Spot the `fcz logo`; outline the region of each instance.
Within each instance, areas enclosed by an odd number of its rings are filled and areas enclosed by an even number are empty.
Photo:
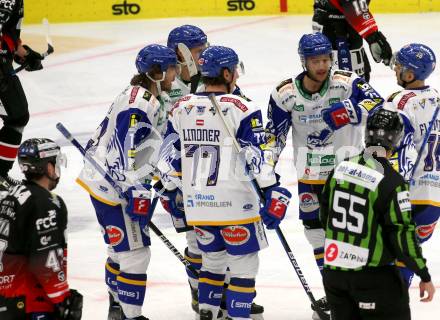
[[[139,5],[135,3],[127,3],[127,0],[125,0],[120,4],[116,4],[112,5],[113,15],[128,15],[132,14],[135,15],[139,13],[141,9]]]
[[[227,0],[228,11],[243,11],[245,10],[250,11],[254,9],[256,5],[254,0],[229,0],[228,2]]]

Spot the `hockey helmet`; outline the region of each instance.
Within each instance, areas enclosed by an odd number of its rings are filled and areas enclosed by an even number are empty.
[[[322,55],[328,54],[328,55],[332,56],[332,46],[329,40],[324,34],[320,33],[314,33],[310,34],[304,34],[301,38],[299,42],[298,53],[300,57],[303,67],[305,67],[306,61],[307,58]]]
[[[18,149],[18,162],[22,172],[26,175],[27,173],[38,174],[46,174],[47,163],[51,163],[55,166],[56,174],[59,178],[60,174],[60,166],[66,166],[67,162],[65,155],[61,153],[60,147],[52,140],[45,138],[32,138],[23,142]]]
[[[388,150],[392,150],[397,148],[403,135],[403,123],[398,113],[398,112],[390,110],[385,108],[382,108],[370,115],[367,121],[366,130],[365,141],[367,147],[372,146],[381,146]]]
[[[198,61],[201,71],[201,75],[205,77],[209,77],[213,78],[221,76],[223,68],[227,68],[230,72],[234,72],[237,65],[240,69],[239,70],[240,73],[244,73],[244,69],[243,65],[239,60],[238,56],[234,50],[230,48],[221,46],[210,46],[202,52]]]
[[[399,64],[403,67],[403,71],[407,70],[411,70],[414,74],[416,80],[424,80],[428,78],[430,74],[434,71],[436,64],[436,58],[434,53],[432,49],[425,45],[416,43],[406,45],[393,55],[392,65]]]
[[[185,45],[190,49],[207,44],[207,35],[199,27],[192,25],[184,25],[175,28],[170,32],[168,37],[167,46],[173,50],[177,50],[176,49],[179,43],[183,43]]]
[[[169,66],[176,65],[177,63],[177,57],[174,50],[162,45],[155,44],[151,44],[141,49],[137,56],[136,61],[136,68],[139,73],[147,73],[156,65],[160,67],[160,72],[166,72]]]

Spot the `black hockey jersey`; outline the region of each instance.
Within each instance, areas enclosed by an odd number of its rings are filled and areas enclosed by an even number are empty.
[[[24,7],[23,0],[5,0],[0,2],[0,18],[1,34],[0,38],[1,46],[1,50],[0,54],[4,55],[5,54],[12,58],[13,54],[21,40],[20,41],[21,24],[24,14]]]
[[[67,224],[67,209],[61,198],[38,185],[32,182],[27,182],[23,185],[12,187],[9,192],[1,192],[0,201],[0,280],[0,296],[7,298],[14,297],[25,297],[26,312],[52,312],[54,304],[62,302],[69,294],[66,271],[67,257],[67,245],[65,235]]]

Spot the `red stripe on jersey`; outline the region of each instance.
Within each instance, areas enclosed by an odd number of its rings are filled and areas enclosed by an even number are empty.
[[[129,104],[131,104],[135,101],[137,94],[139,90],[139,87],[135,86],[137,87],[133,87],[133,88],[130,95]]]
[[[403,110],[405,106],[409,99],[417,95],[413,92],[411,92],[402,96],[398,103],[398,108],[399,110]]]
[[[287,0],[280,0],[280,12],[287,12],[288,10],[288,5]]]
[[[0,159],[6,160],[9,161],[14,161],[17,155],[18,151],[18,145],[13,145],[0,142]]]
[[[341,0],[330,0],[331,4],[344,14],[345,18],[350,25],[355,29],[358,34],[364,38],[368,37],[371,34],[378,31],[378,27],[374,18],[370,11],[361,12],[358,7],[357,11],[351,2],[345,2],[343,5]]]
[[[7,34],[3,34],[1,37],[1,41],[3,42],[3,40],[6,44],[8,48],[9,52],[13,53],[14,51],[15,53],[16,45],[17,45],[15,41],[8,35]]]

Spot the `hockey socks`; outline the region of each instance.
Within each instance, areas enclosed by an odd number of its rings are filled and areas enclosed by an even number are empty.
[[[9,171],[12,167],[15,160],[18,152],[18,148],[21,142],[22,137],[22,133],[19,132],[13,128],[9,126],[4,126],[0,130],[0,175],[5,177]]]
[[[223,292],[223,288],[225,276],[224,274],[217,274],[206,271],[201,271],[199,278],[199,310],[211,310],[213,315],[217,315],[218,311],[219,310]]]
[[[322,247],[314,249],[314,255],[316,263],[321,273],[322,273],[323,269],[324,261],[324,247]]]
[[[232,277],[228,286],[226,294],[228,316],[234,319],[239,319],[241,318],[246,319],[250,319],[250,314],[252,302],[256,294],[255,291],[255,279],[250,279],[236,278]]]
[[[116,278],[120,273],[119,268],[119,264],[115,263],[112,259],[108,258],[105,267],[105,281],[108,287],[110,292],[113,296],[117,298],[117,282]]]
[[[202,264],[202,256],[197,254],[195,254],[189,251],[188,247],[186,248],[185,249],[185,259],[190,262],[191,265],[195,270],[200,271]],[[190,271],[187,268],[186,270],[189,280],[190,285],[192,289],[197,289],[198,287],[198,279],[199,277],[195,275]]]
[[[140,315],[142,310],[142,305],[144,300],[146,288],[147,278],[147,274],[134,274],[122,272],[117,276],[117,288],[119,301],[123,310],[124,314],[128,317],[134,318]]]

